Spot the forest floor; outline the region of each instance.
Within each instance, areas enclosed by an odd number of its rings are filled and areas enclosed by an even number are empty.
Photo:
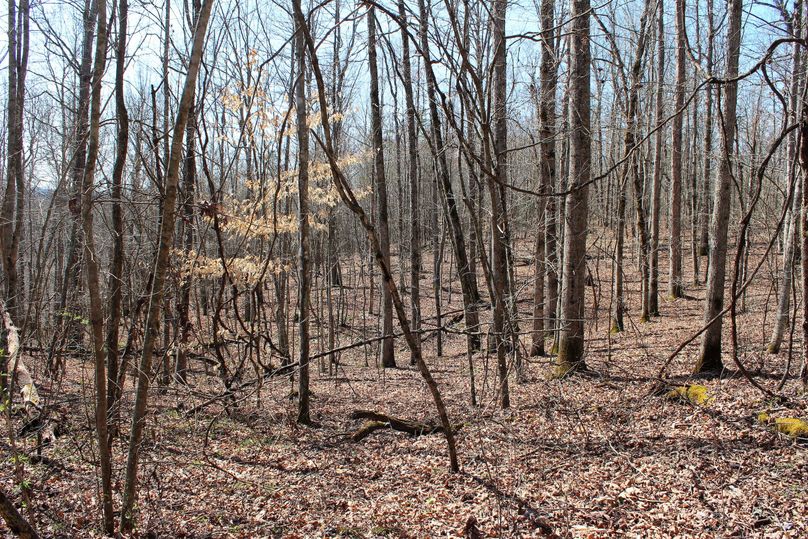
[[[629,273],[630,305],[626,332],[609,335],[608,310],[610,263],[604,259],[593,271],[596,278],[590,299],[600,296],[597,317],[589,321],[586,360],[591,373],[560,381],[549,379],[551,358],[527,358],[523,383],[511,378],[511,409],[503,411],[496,405],[495,358],[482,352],[474,357],[480,406],[471,406],[464,336],[446,334],[443,357],[436,357],[434,336],[425,342],[425,354],[448,404],[451,421],[461,426],[457,436],[462,472],[450,474],[444,438],[440,434],[415,437],[384,429],[355,444],[349,436],[360,424],[349,416],[354,409],[369,409],[427,422],[435,417],[432,400],[417,371],[406,367],[409,356],[402,341],[397,341],[398,369],[381,370],[359,349],[341,354],[338,376],[312,375],[312,412],[317,428],[297,426],[293,383],[286,377],[267,378],[260,389],[240,393],[236,411],[227,414],[219,401],[189,416],[188,411],[222,390],[217,378],[195,372],[189,388],[154,389],[141,461],[138,534],[159,537],[462,537],[471,519],[486,537],[808,537],[808,448],[757,420],[758,412],[769,409],[771,416],[808,417],[806,398],[798,395],[799,339],[784,394],[794,397],[787,406],[771,404],[732,368],[720,378],[697,380],[708,388],[710,401],[700,406],[669,400],[653,392],[658,370],[675,347],[702,326],[704,286],[687,285],[688,299],[661,300],[661,317],[641,325],[636,319],[638,281]],[[65,423],[58,441],[43,450],[49,464],[25,464],[25,477],[31,488],[31,503],[26,510],[44,535],[58,537],[97,537],[101,525],[92,427],[92,365],[73,358],[61,387],[49,390]],[[775,357],[764,352],[775,304],[766,274],[749,291],[745,313],[739,315],[741,359],[763,385],[774,389],[784,371],[789,346]],[[670,370],[678,383],[696,382],[687,377],[698,350],[698,338],[671,363]],[[127,440],[120,438],[114,444],[116,493],[121,490]],[[2,487],[18,498],[10,463],[3,459]],[[28,358],[38,381],[44,379],[39,358]],[[532,265],[522,265],[518,275],[527,283]],[[24,438],[19,445],[29,451],[35,441]],[[447,310],[460,306],[458,290]],[[528,313],[527,291],[520,308]]]

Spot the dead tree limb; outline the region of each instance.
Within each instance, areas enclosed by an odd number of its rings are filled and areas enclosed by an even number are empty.
[[[364,419],[366,420],[357,430],[352,433],[351,438],[354,442],[359,442],[375,431],[388,428],[415,436],[443,433],[445,429],[440,425],[424,423],[412,420],[391,416],[380,412],[365,410],[356,410],[351,413],[351,419]]]
[[[0,516],[2,516],[12,533],[23,539],[36,539],[40,537],[31,525],[16,508],[13,503],[2,489],[0,489]]]

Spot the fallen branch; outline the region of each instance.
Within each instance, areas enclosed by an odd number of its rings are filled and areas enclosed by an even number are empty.
[[[11,379],[12,383],[17,383],[20,387],[22,399],[25,405],[29,405],[35,408],[39,407],[40,399],[32,377],[26,366],[20,358],[20,345],[18,329],[13,323],[4,303],[0,302],[0,317],[2,320],[2,329],[4,340],[4,346],[7,359],[9,371],[12,375]]]
[[[351,419],[365,419],[366,421],[351,435],[351,439],[355,442],[359,442],[374,432],[386,428],[416,436],[440,433],[445,432],[441,425],[423,423],[407,419],[399,418],[378,412],[365,410],[356,410],[351,413]]]

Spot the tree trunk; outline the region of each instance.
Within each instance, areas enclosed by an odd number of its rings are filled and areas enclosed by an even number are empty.
[[[624,328],[624,314],[625,308],[624,287],[623,283],[624,279],[624,264],[623,264],[625,240],[626,188],[626,184],[628,179],[627,174],[623,174],[617,186],[617,223],[613,286],[613,301],[611,326],[610,331],[614,333],[622,332]]]
[[[699,256],[707,256],[709,251],[709,236],[710,194],[712,170],[713,126],[713,98],[714,90],[710,84],[705,90],[706,94],[704,136],[704,156],[702,189],[701,194],[702,201],[699,219]],[[713,70],[713,65],[715,34],[713,11],[713,0],[707,0],[708,37],[706,61],[706,72],[712,76]]]
[[[795,188],[790,212],[790,216],[784,237],[783,271],[779,293],[777,314],[771,338],[768,347],[768,352],[774,354],[779,352],[790,317],[790,303],[792,292],[792,284],[799,238],[799,227],[802,202],[802,182],[799,178],[794,184]],[[803,83],[801,79],[802,69],[801,55],[803,44],[794,43],[792,54],[792,78],[790,86],[789,107],[789,117],[792,122],[798,118],[798,108],[800,104],[799,93]],[[797,160],[796,133],[792,132],[788,135],[786,158],[786,185],[790,185],[796,174]],[[802,1],[797,3],[791,30],[793,35],[802,35],[801,22]]]
[[[799,157],[803,183],[801,225],[801,257],[802,279],[803,321],[802,325],[803,339],[803,355],[800,376],[803,392],[808,388],[808,182],[808,145],[808,103],[803,99],[801,119]]]
[[[14,320],[21,320],[22,288],[18,284],[18,268],[19,248],[23,227],[25,192],[24,170],[25,166],[24,149],[23,121],[25,105],[25,92],[29,45],[30,7],[27,0],[21,0],[18,10],[15,0],[8,0],[8,84],[6,186],[0,210],[0,254],[6,282],[5,296],[7,309]]]
[[[670,227],[669,226],[670,241],[669,294],[671,298],[681,298],[684,292],[682,273],[682,190],[683,177],[682,172],[683,137],[683,125],[684,111],[680,111],[684,105],[686,79],[685,66],[685,7],[684,0],[676,0],[676,31],[677,37],[676,64],[675,109],[677,113],[673,120],[671,170]]]
[[[531,355],[544,355],[545,351],[544,343],[547,331],[553,331],[552,321],[555,317],[555,305],[557,301],[557,279],[554,274],[554,258],[555,244],[550,224],[555,212],[555,198],[547,195],[554,190],[556,169],[555,156],[555,109],[557,78],[556,50],[554,43],[554,0],[541,0],[541,11],[542,44],[540,74],[539,117],[538,133],[540,142],[539,184],[541,192],[547,197],[540,200],[539,223],[536,244],[536,271],[533,315],[534,319]]]
[[[454,436],[445,405],[436,382],[423,358],[420,340],[417,335],[411,331],[405,308],[382,251],[378,234],[351,189],[347,179],[336,161],[329,120],[325,86],[316,53],[316,45],[305,22],[299,0],[294,0],[293,4],[295,20],[304,31],[309,56],[317,85],[323,136],[322,146],[328,159],[334,185],[341,199],[359,220],[366,233],[377,264],[381,271],[384,283],[391,296],[402,331],[412,354],[416,357],[417,367],[432,396],[447,443],[451,470],[457,472],[459,468]]]
[[[555,376],[562,377],[573,371],[587,369],[584,360],[586,247],[588,219],[588,185],[591,175],[590,88],[590,0],[572,0],[571,12],[572,23],[570,47],[570,94],[569,98],[570,142],[569,189],[573,192],[568,196],[565,219],[561,327]]]
[[[421,45],[421,52],[426,69],[427,96],[430,115],[430,123],[438,177],[443,204],[446,211],[452,245],[457,265],[463,297],[466,326],[471,335],[470,344],[476,350],[480,347],[479,324],[479,293],[477,284],[476,273],[471,271],[461,222],[454,193],[450,179],[440,118],[438,111],[437,82],[431,65],[433,61],[429,52],[428,31],[428,15],[424,0],[418,0],[419,10],[419,38]]]
[[[298,26],[295,33],[297,72],[295,91],[295,100],[298,146],[298,225],[299,229],[298,278],[298,326],[299,336],[298,359],[299,375],[297,423],[310,424],[309,358],[310,352],[310,298],[311,278],[310,255],[309,166],[309,137],[307,121],[305,43],[302,29]]]
[[[721,357],[722,347],[722,317],[718,316],[723,309],[727,247],[728,225],[731,206],[732,162],[735,151],[735,133],[737,122],[736,112],[738,87],[737,81],[732,80],[737,76],[740,52],[742,5],[742,0],[728,0],[727,67],[725,79],[731,79],[723,85],[723,127],[722,131],[723,153],[714,192],[713,203],[714,208],[711,223],[711,237],[704,320],[706,324],[718,317],[703,333],[700,352],[694,369],[696,373],[707,372],[719,372],[724,368]]]
[[[106,1],[99,0],[97,8],[97,38],[92,82],[90,124],[87,159],[82,188],[81,210],[84,239],[85,266],[90,306],[89,317],[95,365],[95,381],[96,399],[95,420],[99,449],[99,457],[102,485],[104,533],[111,535],[114,531],[112,488],[111,453],[107,417],[108,410],[107,381],[104,327],[104,313],[100,282],[100,272],[93,228],[93,201],[95,172],[99,151],[102,81],[106,63],[106,51],[108,35]]]
[[[108,310],[109,320],[107,329],[106,342],[108,389],[107,404],[109,411],[110,443],[117,429],[119,415],[117,404],[122,388],[116,387],[119,374],[119,333],[123,286],[124,230],[121,199],[123,186],[123,175],[127,154],[129,135],[129,119],[125,101],[124,82],[124,74],[126,62],[126,44],[128,17],[128,0],[119,0],[118,19],[119,24],[116,56],[115,89],[115,98],[118,129],[116,144],[116,154],[112,178],[112,220],[113,244],[110,271],[108,282]]]
[[[379,232],[379,238],[386,265],[390,268],[390,241],[388,221],[389,216],[384,154],[380,96],[377,60],[375,8],[370,7],[367,14],[368,34],[368,57],[370,82],[371,123],[374,160],[374,188],[377,198],[377,218],[376,227]],[[384,288],[382,309],[383,319],[383,334],[388,337],[382,342],[381,359],[382,366],[386,368],[396,368],[394,353],[393,322],[393,306],[389,291]]]
[[[416,126],[416,112],[413,92],[410,47],[405,4],[403,0],[399,0],[398,7],[400,21],[402,44],[402,63],[403,77],[406,105],[408,170],[410,194],[410,283],[412,330],[419,331],[421,324],[420,289],[420,275],[422,263],[421,250],[421,238],[419,216],[420,209],[419,202],[418,145]],[[415,365],[415,358],[411,356],[411,364]]]
[[[659,266],[659,248],[663,154],[663,139],[665,135],[663,126],[664,118],[664,76],[665,54],[664,17],[664,0],[659,0],[657,15],[657,76],[656,99],[656,129],[654,159],[652,186],[651,219],[651,245],[650,278],[648,289],[649,298],[648,300],[650,315],[659,316],[659,295],[658,288]]]
[[[640,320],[644,322],[649,321],[649,308],[647,291],[649,268],[649,251],[650,243],[643,202],[643,184],[639,168],[639,158],[635,148],[639,101],[639,91],[641,83],[642,66],[647,44],[647,21],[651,14],[652,5],[650,0],[646,0],[640,24],[637,47],[628,82],[628,104],[626,112],[626,129],[624,137],[624,157],[626,161],[623,168],[623,182],[627,182],[630,175],[633,179],[634,199],[636,218],[636,225],[639,242],[639,254],[641,301]],[[619,325],[619,330],[623,329],[622,311],[620,312]],[[617,302],[621,309],[624,307],[622,297],[618,297]]]
[[[506,0],[494,0],[491,18],[491,27],[493,46],[493,121],[494,177],[488,177],[489,194],[491,202],[492,275],[495,295],[493,299],[494,307],[493,322],[494,342],[496,347],[500,397],[500,404],[503,409],[509,408],[510,402],[508,379],[506,317],[506,291],[508,286],[507,239],[504,193],[499,187],[507,184],[507,79],[505,27],[506,23]]]
[[[174,126],[170,157],[168,163],[165,184],[165,198],[163,202],[159,245],[156,257],[147,317],[146,329],[138,374],[135,403],[128,452],[125,483],[121,513],[121,529],[125,532],[132,531],[135,521],[134,509],[136,504],[138,459],[145,425],[146,408],[155,342],[159,334],[160,313],[170,252],[174,236],[179,168],[185,128],[193,101],[195,87],[204,48],[204,40],[210,16],[213,0],[205,0],[201,7],[193,37],[193,45],[185,81]]]
[[[39,535],[31,525],[16,508],[11,500],[7,496],[4,490],[0,488],[0,514],[11,532],[21,539],[38,539]]]

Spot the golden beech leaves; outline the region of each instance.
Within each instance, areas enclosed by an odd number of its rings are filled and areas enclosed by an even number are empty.
[[[232,113],[237,113],[241,116],[237,122],[244,128],[236,130],[241,135],[252,141],[258,132],[262,135],[265,142],[278,140],[295,135],[297,128],[295,107],[289,105],[287,96],[280,96],[278,105],[270,102],[270,97],[264,89],[254,84],[245,84],[240,82],[233,88],[225,88],[221,91],[220,100],[225,109]],[[317,112],[318,100],[315,96],[307,100],[310,112],[307,116],[307,124],[310,129],[318,128],[321,124],[321,115]],[[339,112],[333,112],[328,115],[331,123],[337,123],[344,120],[344,115]],[[226,141],[231,137],[221,136],[220,138]]]
[[[295,235],[299,229],[299,218],[296,207],[297,187],[297,170],[293,169],[285,172],[278,178],[263,181],[248,179],[243,181],[244,191],[238,195],[225,195],[219,203],[200,202],[199,213],[203,220],[211,224],[217,218],[219,229],[228,237],[247,241],[238,256],[226,258],[226,270],[232,280],[240,284],[255,285],[263,276],[295,270],[292,262],[256,254],[249,252],[264,240],[271,241],[281,235]],[[326,232],[332,209],[339,203],[339,196],[331,181],[331,173],[328,163],[317,161],[310,164],[310,225],[313,231]],[[174,250],[174,256],[178,259],[181,278],[214,279],[220,278],[226,273],[221,258],[204,256],[194,251]],[[339,161],[344,171],[362,165],[370,158],[371,154],[367,152],[346,156]],[[361,200],[373,191],[369,188],[355,190],[356,197]]]
[[[294,270],[294,264],[272,259],[262,259],[253,255],[228,258],[226,264],[228,274],[234,282],[246,285],[255,285],[262,276]],[[221,258],[212,258],[201,255],[192,250],[190,251],[175,251],[175,255],[181,260],[180,268],[180,275],[183,280],[192,276],[199,279],[218,279],[225,274]]]
[[[233,281],[243,284],[255,284],[266,275],[294,270],[292,262],[279,259],[265,252],[266,246],[282,235],[294,236],[299,231],[297,169],[292,168],[272,177],[239,177],[236,190],[222,196],[218,203],[199,203],[199,216],[210,225],[215,221],[225,239],[236,239],[240,246],[238,256],[221,258],[205,256],[193,251],[175,251],[181,278],[218,279],[227,273]],[[272,96],[261,85],[245,82],[234,82],[219,93],[220,102],[236,121],[219,131],[218,140],[234,145],[255,148],[287,138],[296,139],[296,112],[285,94]],[[341,199],[333,185],[331,169],[327,161],[315,157],[309,164],[309,220],[311,229],[316,232],[327,232],[329,217]],[[345,155],[339,159],[339,167],[348,174],[357,173],[374,157],[370,151]],[[321,126],[317,97],[311,97],[308,104],[311,112],[307,117],[307,126],[314,131]],[[253,69],[259,62],[259,52],[250,48],[245,66]],[[354,189],[357,199],[362,200],[372,192],[372,187]],[[335,123],[345,120],[341,112],[330,113],[330,120]]]
[[[249,239],[270,239],[280,234],[295,234],[298,230],[298,218],[294,204],[297,194],[297,170],[292,169],[283,173],[280,178],[265,182],[249,179],[244,182],[247,192],[242,196],[224,196],[222,207],[217,210],[221,230],[233,235]],[[328,164],[324,162],[312,162],[309,172],[311,184],[309,193],[311,206],[310,223],[313,230],[322,231],[327,230],[327,220],[331,210],[339,203],[339,196],[331,181],[331,173]],[[350,155],[340,160],[340,165],[345,171],[363,163],[370,157],[369,153]],[[371,193],[370,188],[356,191],[357,197],[361,199]],[[203,212],[203,217],[211,221],[213,216]],[[281,204],[281,201],[292,201],[292,204]]]

